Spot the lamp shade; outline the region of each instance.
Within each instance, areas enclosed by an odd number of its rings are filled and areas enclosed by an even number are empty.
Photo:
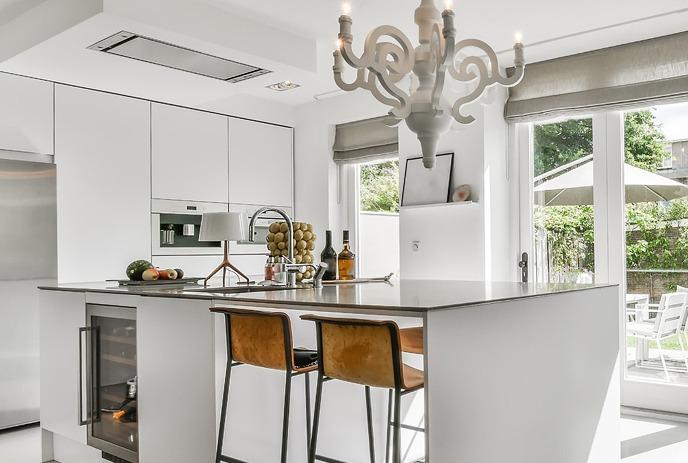
[[[211,213],[203,213],[199,237],[199,241],[238,241],[247,239],[247,221],[242,213],[230,212],[215,212]]]

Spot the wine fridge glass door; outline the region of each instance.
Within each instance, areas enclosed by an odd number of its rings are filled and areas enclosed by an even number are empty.
[[[91,331],[89,403],[90,419],[88,434],[88,444],[110,454],[134,463],[137,461],[138,443],[137,395],[137,368],[136,323],[134,309],[123,307],[101,306],[89,306],[89,319]]]

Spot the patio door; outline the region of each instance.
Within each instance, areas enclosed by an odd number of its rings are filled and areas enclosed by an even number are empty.
[[[688,414],[688,364],[683,359],[677,335],[662,343],[669,367],[668,380],[662,365],[657,342],[627,334],[627,328],[654,328],[657,312],[646,316],[647,311],[641,308],[646,302],[659,302],[662,291],[676,291],[676,283],[657,289],[655,282],[660,280],[653,275],[653,290],[636,275],[648,275],[634,268],[626,269],[626,263],[638,263],[638,255],[648,255],[643,243],[654,232],[647,229],[648,211],[663,210],[667,204],[653,203],[625,204],[624,176],[628,170],[624,161],[647,167],[653,155],[657,161],[657,145],[661,140],[659,123],[646,114],[636,117],[620,112],[607,112],[584,116],[515,125],[512,129],[519,155],[520,199],[520,245],[522,251],[528,253],[529,282],[542,283],[607,283],[620,284],[619,332],[609,334],[620,341],[620,374],[622,405],[632,407]],[[653,241],[657,253],[663,242],[667,248],[681,242],[682,230],[670,229],[671,241],[659,237]],[[646,234],[642,236],[637,227],[641,216]],[[676,216],[682,210],[680,205],[672,209]],[[688,226],[688,203],[686,203],[686,223]],[[685,236],[688,257],[688,230]],[[674,267],[672,275],[682,269]],[[653,176],[663,173],[647,172]],[[628,325],[641,322],[643,326]],[[647,147],[654,149],[652,156]],[[630,136],[625,143],[625,133]],[[579,333],[582,340],[586,333]]]

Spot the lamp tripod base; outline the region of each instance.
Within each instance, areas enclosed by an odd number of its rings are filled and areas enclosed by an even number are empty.
[[[246,284],[250,284],[250,279],[242,272],[235,266],[229,261],[228,252],[228,248],[229,244],[227,240],[224,243],[224,253],[223,260],[204,280],[204,287],[207,287],[208,281],[214,276],[221,270],[223,272],[222,276],[223,286],[226,286],[226,274],[228,269],[234,273],[241,278],[246,279]]]

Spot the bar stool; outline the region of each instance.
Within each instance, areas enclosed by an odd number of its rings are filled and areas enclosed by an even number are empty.
[[[364,385],[366,391],[370,456],[371,463],[375,462],[370,401],[370,387],[379,387],[393,390],[393,402],[388,403],[388,423],[393,427],[393,463],[401,463],[401,427],[407,427],[401,423],[401,396],[424,388],[424,372],[403,363],[401,355],[400,329],[394,321],[381,321],[324,317],[312,315],[303,315],[301,319],[315,322],[319,355],[317,388],[311,441],[309,455],[309,463],[317,461],[334,462],[338,461],[317,454],[317,439],[324,382],[333,379]],[[388,462],[390,437],[388,426],[386,459]],[[419,431],[424,429],[408,427]],[[392,406],[395,414],[392,419]]]
[[[247,365],[283,371],[286,373],[281,448],[281,463],[287,463],[290,404],[292,378],[304,374],[305,384],[306,414],[306,442],[309,449],[311,436],[310,384],[309,373],[317,369],[317,351],[293,348],[293,343],[290,317],[286,313],[268,312],[222,307],[209,309],[216,313],[225,315],[227,347],[227,357],[217,449],[215,462],[244,463],[239,460],[223,454],[224,435],[229,394],[231,371],[236,366]]]
[[[424,354],[424,340],[423,327],[418,327],[404,328],[400,329],[400,340],[402,352],[417,354]]]

